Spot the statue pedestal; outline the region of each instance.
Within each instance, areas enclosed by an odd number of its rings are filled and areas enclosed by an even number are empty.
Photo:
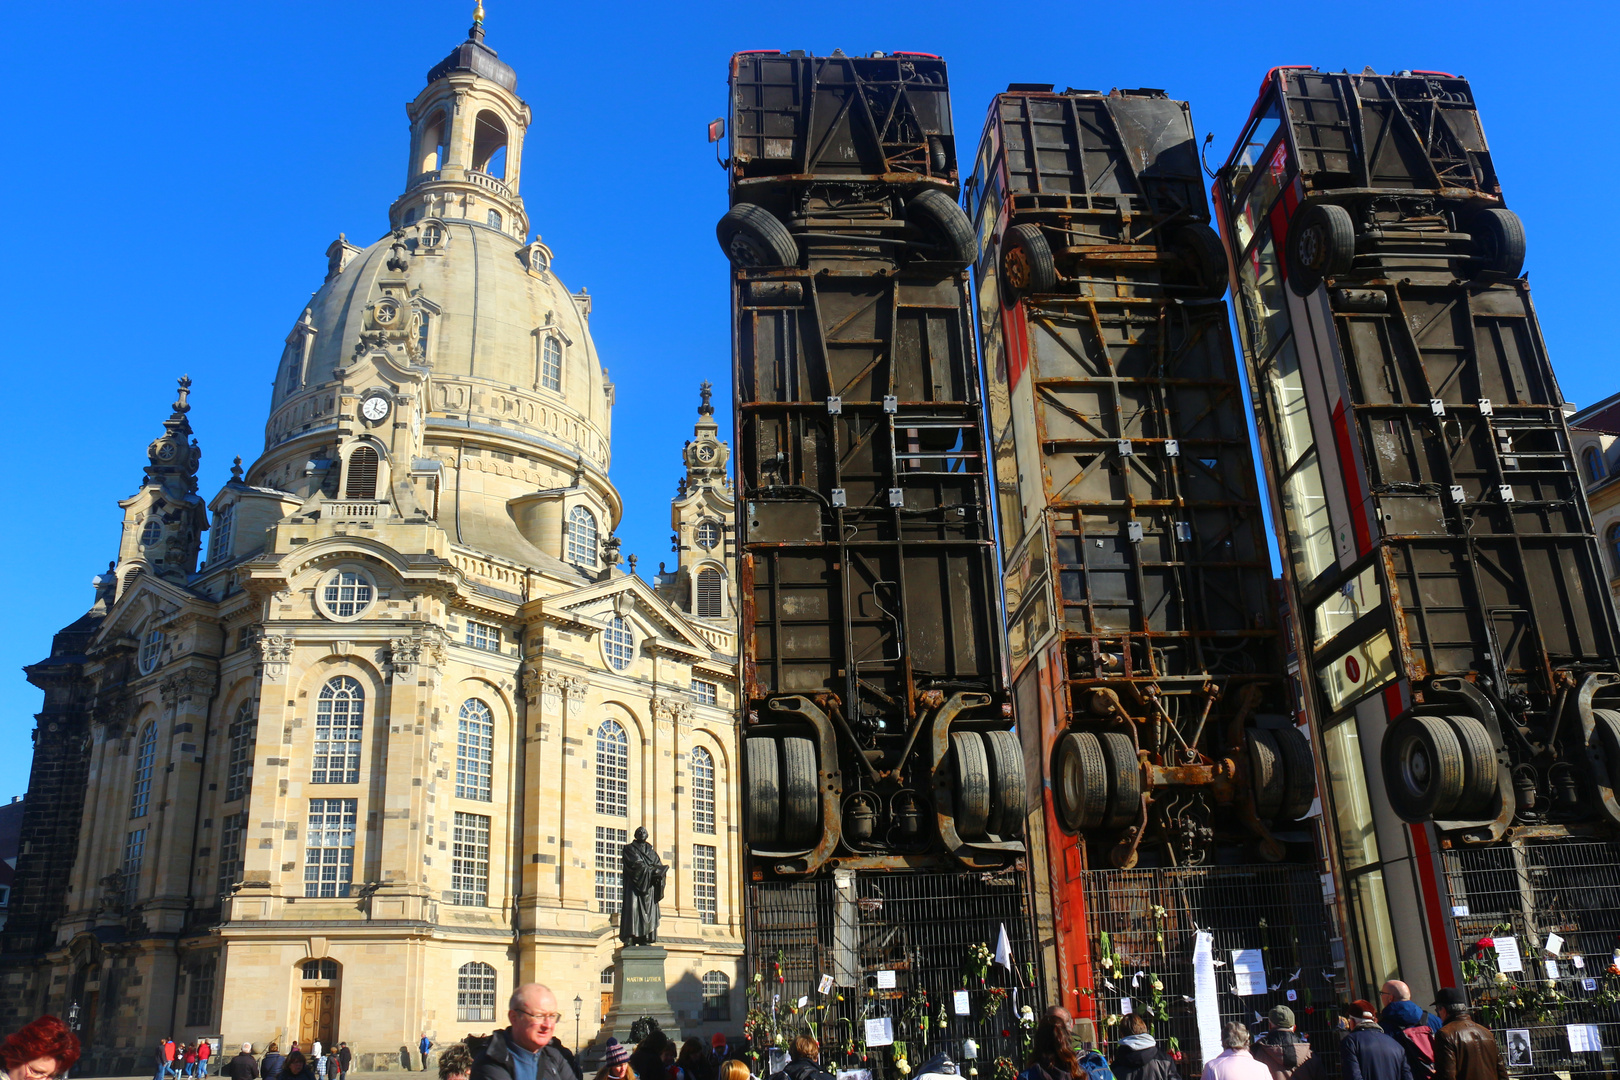
[[[656,945],[622,945],[614,954],[614,996],[612,1006],[592,1044],[592,1054],[599,1057],[609,1036],[629,1045],[631,1027],[641,1016],[652,1016],[678,1048],[681,1038],[678,1022],[668,1000],[665,966],[667,951]]]

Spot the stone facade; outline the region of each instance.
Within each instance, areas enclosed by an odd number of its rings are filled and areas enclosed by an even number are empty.
[[[389,208],[391,231],[365,249],[340,238],[327,250],[328,277],[289,331],[276,372],[264,453],[205,503],[199,494],[187,379],[125,510],[117,560],[96,582],[95,603],[27,674],[43,691],[11,920],[0,940],[0,1027],[77,1006],[90,1072],[141,1071],[157,1038],[349,1042],[361,1069],[390,1065],[425,1032],[442,1043],[505,1025],[505,998],[520,981],[545,980],[587,1040],[606,1010],[603,974],[617,945],[618,849],[641,824],[671,869],[661,931],[672,1001],[686,1033],[739,1030],[742,921],[732,700],[736,668],[734,500],[706,386],[672,514],[678,563],[648,584],[618,557],[619,495],[607,477],[613,392],[590,339],[590,297],[563,288],[517,194],[523,137],[530,118],[511,71],[483,42],[480,22],[413,101],[408,190]]]
[[[1611,599],[1620,610],[1620,393],[1575,412],[1569,419],[1571,438],[1581,480],[1587,496],[1596,533],[1602,548]]]

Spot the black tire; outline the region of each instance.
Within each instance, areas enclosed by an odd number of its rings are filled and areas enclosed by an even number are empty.
[[[1227,290],[1229,282],[1229,271],[1225,250],[1217,232],[1207,224],[1193,222],[1177,230],[1172,239],[1172,247],[1179,251],[1193,272],[1201,295],[1211,298],[1221,298]]]
[[[778,748],[775,739],[760,737],[746,739],[747,787],[747,820],[749,846],[764,850],[775,850],[780,836],[780,811],[781,807]]]
[[[1282,759],[1284,778],[1284,793],[1278,817],[1291,822],[1299,820],[1309,809],[1316,792],[1315,774],[1310,744],[1298,727],[1290,726],[1273,732]]]
[[[1505,209],[1493,208],[1484,211],[1475,217],[1471,229],[1482,268],[1488,272],[1510,278],[1518,278],[1521,274],[1526,253],[1526,240],[1522,221],[1514,212]]]
[[[1120,732],[1105,732],[1099,736],[1108,775],[1108,811],[1103,824],[1111,828],[1121,828],[1134,824],[1140,812],[1141,798],[1141,773],[1140,764],[1130,738]]]
[[[992,731],[981,733],[990,767],[991,801],[988,831],[1005,840],[1022,836],[1026,809],[1025,776],[1022,749],[1016,734],[1011,731]]]
[[[1408,715],[1399,720],[1386,732],[1382,747],[1382,764],[1390,805],[1403,820],[1414,823],[1451,817],[1463,792],[1465,782],[1463,750],[1451,725],[1440,717]]]
[[[930,188],[918,193],[906,206],[906,220],[923,233],[930,250],[922,255],[927,261],[942,262],[962,269],[972,263],[977,256],[977,245],[972,225],[961,207],[941,190]]]
[[[950,163],[943,138],[939,136],[928,136],[928,142],[931,174],[937,177],[948,175]]]
[[[1345,275],[1352,269],[1355,251],[1355,231],[1349,212],[1336,204],[1314,203],[1299,207],[1288,227],[1286,272],[1292,289],[1299,296],[1309,296],[1327,278]]]
[[[955,789],[955,825],[958,835],[965,840],[980,840],[985,838],[988,829],[991,801],[991,775],[984,745],[977,732],[955,732],[951,737],[954,751]]]
[[[815,747],[809,738],[785,737],[781,741],[781,839],[784,850],[798,850],[811,847],[816,843],[820,822],[819,788]]]
[[[1279,815],[1284,799],[1286,780],[1282,755],[1272,730],[1251,728],[1244,732],[1249,760],[1251,785],[1257,816],[1264,820],[1274,819]]]
[[[1488,815],[1495,800],[1497,786],[1497,761],[1489,732],[1481,722],[1471,716],[1457,715],[1445,717],[1457,738],[1462,756],[1464,778],[1461,792],[1453,813],[1457,818],[1472,819]]]
[[[1095,734],[1088,732],[1069,732],[1060,737],[1054,752],[1053,785],[1058,814],[1064,828],[1076,833],[1098,827],[1106,814],[1108,802],[1107,768],[1101,746]]]
[[[763,267],[784,267],[797,265],[799,258],[797,243],[785,225],[767,210],[755,204],[738,203],[720,219],[716,231],[720,245],[733,265],[746,268]]]
[[[1049,244],[1039,226],[1031,224],[1016,225],[1007,231],[1002,260],[1003,277],[1009,289],[1023,295],[1053,292],[1056,285],[1055,261]]]

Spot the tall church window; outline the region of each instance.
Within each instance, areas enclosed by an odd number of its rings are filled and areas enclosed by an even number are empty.
[[[256,728],[252,701],[244,701],[239,705],[228,732],[227,773],[224,800],[228,802],[243,798],[250,787]]]
[[[693,818],[693,831],[697,833],[715,834],[715,778],[713,757],[706,748],[698,747],[693,750],[690,760]]]
[[[581,566],[592,567],[597,566],[598,528],[595,516],[587,507],[576,505],[569,512],[566,531],[565,556],[568,562]]]
[[[143,674],[148,674],[156,668],[162,652],[166,637],[164,632],[156,628],[152,628],[147,631],[142,640],[138,656],[138,663],[140,670]]]
[[[358,783],[359,775],[364,697],[363,688],[357,680],[348,676],[339,676],[328,681],[320,692],[317,705],[315,740],[311,783]]]
[[[693,863],[694,901],[702,924],[717,924],[717,848],[712,845],[693,845]]]
[[[596,763],[595,794],[597,813],[622,817],[628,817],[628,737],[622,725],[611,719],[603,721],[596,733]]]
[[[1582,460],[1587,484],[1594,484],[1604,478],[1604,469],[1601,456],[1595,447],[1587,447],[1582,454]]]
[[[627,841],[627,830],[597,826],[595,832],[595,896],[598,913],[618,915],[621,909],[622,893],[622,849]]]
[[[722,611],[722,579],[719,571],[711,567],[700,571],[697,577],[697,615],[701,618],[720,618]]]
[[[148,723],[142,731],[139,741],[130,802],[129,817],[133,819],[146,816],[149,810],[157,740],[157,728],[155,723]]]
[[[376,450],[367,446],[360,446],[352,452],[349,459],[345,491],[345,498],[354,499],[372,499],[376,497],[379,459]]]
[[[357,812],[357,799],[318,799],[311,799],[306,836],[305,897],[348,897],[352,885]]]
[[[630,666],[634,658],[634,635],[627,620],[619,616],[614,616],[608,623],[603,632],[603,650],[608,661],[615,670],[624,670]]]
[[[242,811],[224,817],[221,822],[217,890],[221,897],[228,895],[236,884],[243,879],[243,845],[247,824],[247,811]]]
[[[188,969],[188,1001],[186,1022],[188,1026],[211,1026],[213,1015],[213,1006],[217,967],[217,951],[210,951],[205,956],[193,959]]]
[[[448,125],[446,115],[441,111],[436,114],[431,122],[422,129],[423,132],[419,146],[420,154],[420,173],[432,173],[444,168]]]
[[[490,816],[456,812],[454,818],[451,904],[459,906],[488,906]]]
[[[144,858],[144,846],[147,829],[143,827],[129,832],[126,837],[126,841],[121,868],[121,889],[120,900],[122,905],[126,910],[132,907],[137,897],[140,875]]]
[[[497,977],[493,966],[480,962],[470,962],[458,968],[457,1022],[486,1022],[495,1020]]]
[[[492,767],[494,725],[492,709],[479,699],[467,699],[459,710],[456,785],[456,797],[491,802]]]
[[[561,388],[561,370],[562,348],[558,338],[552,334],[547,334],[542,337],[540,379],[542,385],[547,389],[560,392]]]
[[[235,502],[222,505],[215,513],[210,548],[210,561],[216,561],[230,555],[233,538]]]
[[[701,982],[702,987],[703,1005],[702,1019],[707,1022],[712,1021],[730,1021],[730,982],[728,977],[723,971],[711,970],[703,975]]]

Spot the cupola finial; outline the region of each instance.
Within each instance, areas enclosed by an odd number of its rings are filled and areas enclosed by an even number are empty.
[[[470,39],[477,42],[482,42],[484,35],[483,23],[484,19],[484,12],[482,0],[475,0],[475,8],[472,26],[469,32]]]
[[[178,392],[177,399],[173,406],[174,414],[183,416],[191,409],[188,401],[189,392],[192,382],[188,375],[182,375],[178,381]]]
[[[707,379],[700,383],[700,393],[701,403],[698,411],[701,416],[712,416],[715,411],[711,402],[713,389],[712,385]]]

